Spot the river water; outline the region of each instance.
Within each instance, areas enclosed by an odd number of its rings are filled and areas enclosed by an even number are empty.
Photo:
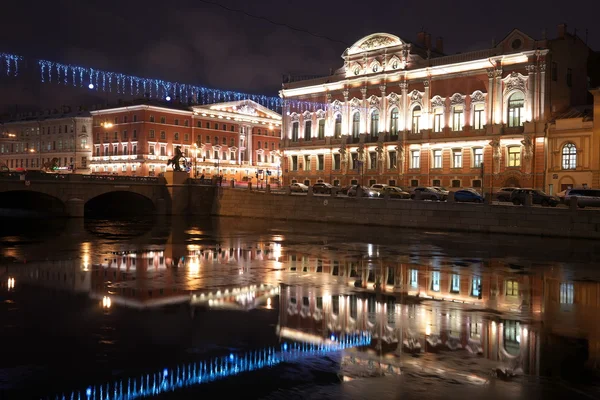
[[[324,224],[272,222],[259,220],[166,218],[117,220],[0,220],[0,399],[122,399],[145,395],[149,398],[179,399],[212,396],[270,399],[397,399],[456,399],[474,395],[492,398],[600,398],[598,371],[600,356],[600,247],[593,241],[452,233]]]

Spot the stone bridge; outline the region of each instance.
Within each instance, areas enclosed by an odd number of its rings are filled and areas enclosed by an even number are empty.
[[[215,192],[215,186],[199,184],[196,180],[189,179],[188,173],[168,174],[164,177],[144,177],[67,174],[27,174],[10,172],[0,174],[0,210],[8,204],[10,208],[34,208],[60,215],[72,217],[83,217],[90,208],[107,211],[120,209],[126,212],[141,214],[166,215],[189,214],[209,215],[212,209],[212,202]]]

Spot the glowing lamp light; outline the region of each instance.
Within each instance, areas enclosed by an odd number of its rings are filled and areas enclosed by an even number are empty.
[[[233,361],[235,357],[233,356],[235,355],[231,354],[230,353],[229,358],[232,362]]]
[[[171,97],[170,96],[166,96],[165,100],[167,101],[171,101]]]
[[[92,395],[92,390],[91,388],[87,388],[86,393],[86,394],[88,397]]]
[[[169,370],[165,368],[163,371],[163,376],[166,377],[167,377],[169,373],[168,371]]]
[[[335,341],[335,336],[333,335],[331,335],[330,338],[331,341]]]
[[[94,86],[91,82],[88,86],[89,89],[94,89]]]

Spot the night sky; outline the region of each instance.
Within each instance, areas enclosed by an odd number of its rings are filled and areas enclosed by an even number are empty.
[[[428,0],[420,2],[355,2],[361,7],[352,7],[350,3],[305,0],[301,2],[216,0],[222,5],[325,36],[331,40],[277,25],[211,4],[212,0],[203,1],[179,0],[166,1],[150,0],[78,0],[44,1],[34,0],[34,4],[24,1],[14,1],[4,5],[0,39],[0,52],[20,54],[35,59],[45,59],[136,75],[202,85],[209,87],[275,95],[280,88],[282,74],[327,74],[330,68],[339,68],[344,63],[340,57],[345,48],[369,33],[390,32],[407,41],[414,41],[422,27],[435,38],[444,37],[444,50],[448,54],[490,47],[493,38],[499,41],[515,27],[536,38],[541,38],[545,28],[549,39],[555,37],[558,23],[566,22],[570,33],[576,28],[583,39],[588,28],[588,43],[592,49],[600,50],[600,29],[596,24],[598,0],[579,0],[572,2],[550,2],[546,0],[531,0],[520,2],[489,2]],[[37,106],[52,107],[62,104],[100,103],[116,99],[93,98],[83,89],[66,90],[58,86],[46,84],[41,87],[36,76],[25,75],[20,79],[0,78],[0,112],[24,111]]]

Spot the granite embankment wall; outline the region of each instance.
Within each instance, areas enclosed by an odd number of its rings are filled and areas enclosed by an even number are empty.
[[[338,224],[342,223],[449,231],[462,231],[575,238],[600,239],[600,211],[586,209],[582,210],[574,210],[562,208],[528,207],[521,206],[430,202],[426,201],[396,200],[277,194],[226,188],[219,188],[213,205],[212,214],[220,216],[321,222]]]

